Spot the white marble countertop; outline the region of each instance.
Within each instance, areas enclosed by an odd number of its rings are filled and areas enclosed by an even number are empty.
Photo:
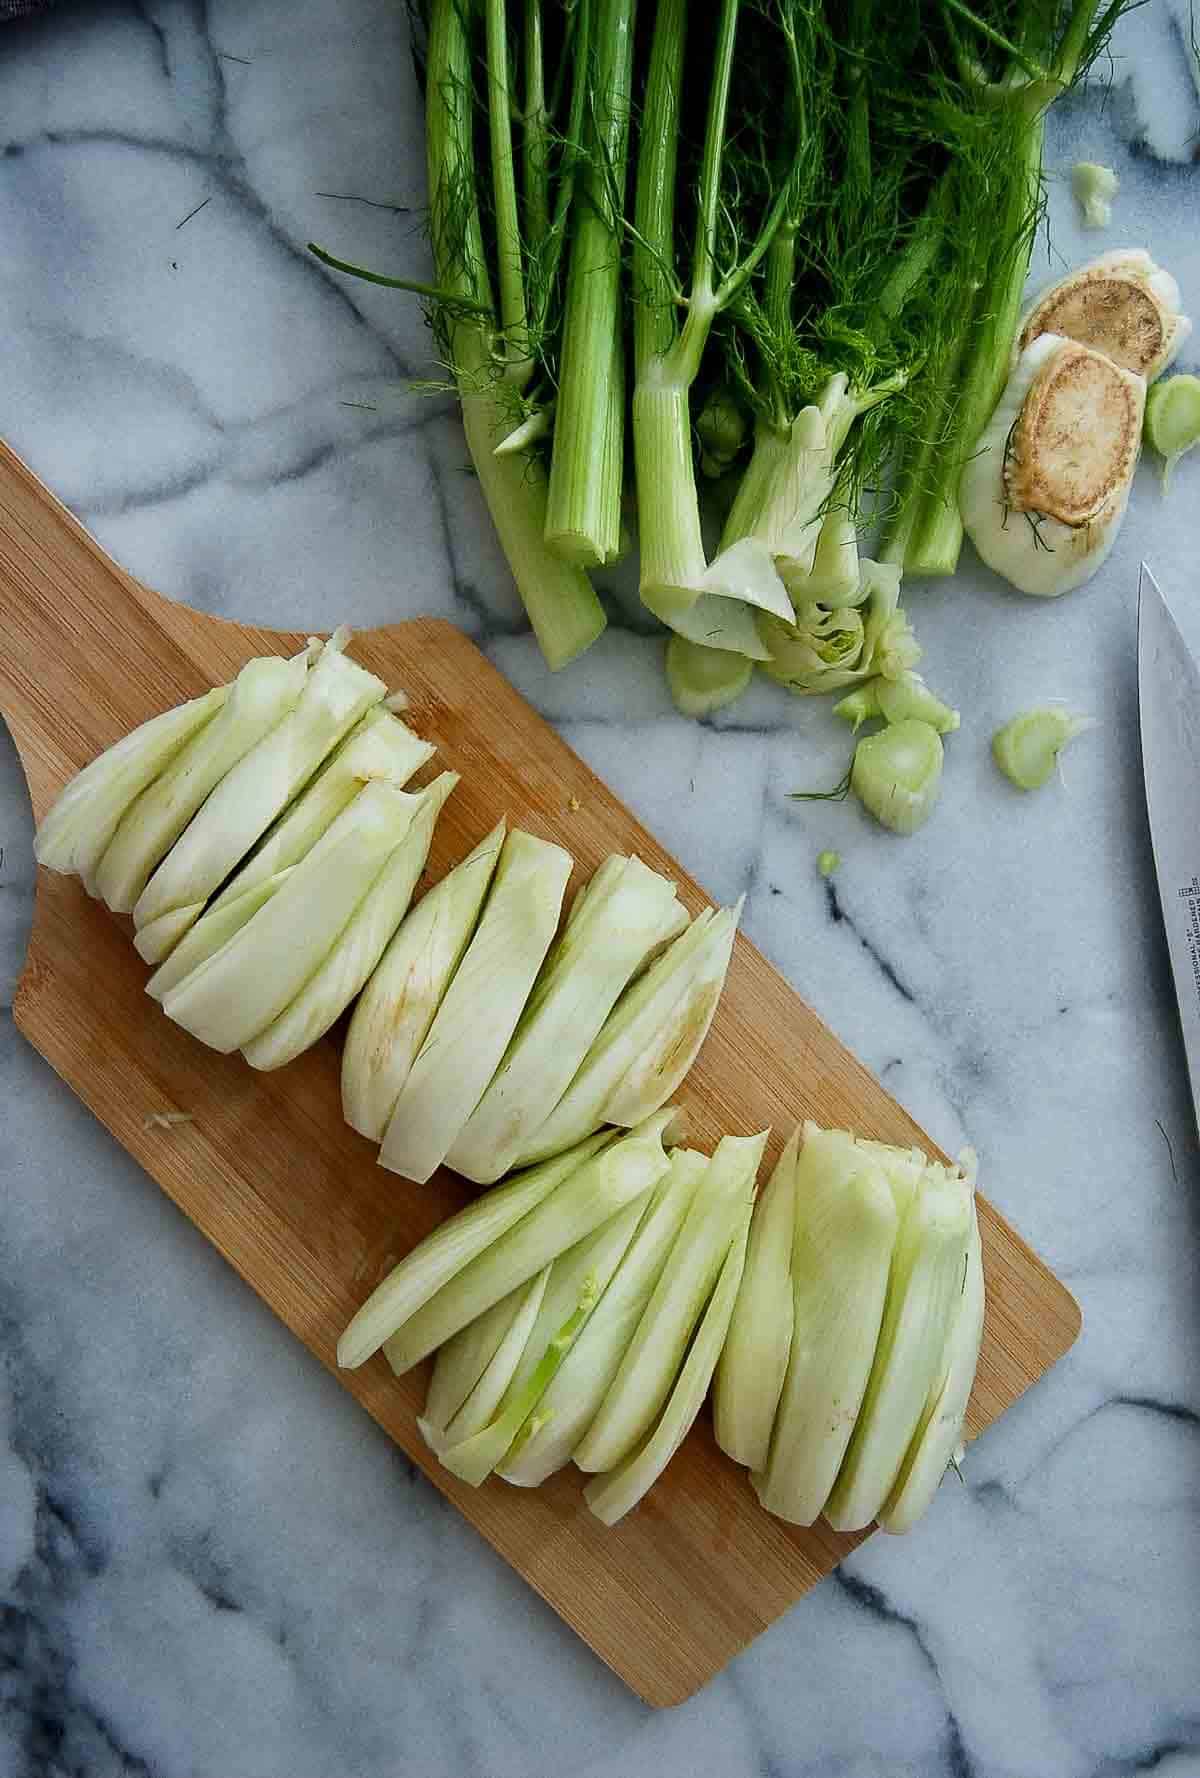
[[[420,265],[421,124],[399,0],[152,0],[69,8],[0,37],[0,374],[4,435],[129,568],[164,591],[210,611],[299,628],[439,612],[462,625],[720,899],[747,891],[746,929],[943,1146],[978,1145],[985,1189],[1079,1295],[1086,1331],[1070,1357],[972,1449],[965,1487],[949,1486],[911,1538],[874,1540],[684,1708],[656,1715],[636,1701],[489,1550],[255,1299],[0,1016],[0,1774],[230,1778],[741,1778],[1102,1778],[1200,1775],[1200,1174],[1159,923],[1139,775],[1134,654],[1136,564],[1146,554],[1197,646],[1200,456],[1183,464],[1166,502],[1145,465],[1117,552],[1092,588],[1048,606],[1009,595],[977,566],[909,596],[932,681],[963,709],[938,818],[913,842],[896,842],[847,805],[790,804],[786,792],[839,776],[846,747],[827,712],[763,687],[711,726],[676,718],[661,683],[659,644],[633,632],[627,606],[584,662],[553,680],[540,667],[470,476],[454,411],[405,388],[427,361],[428,334],[409,299],[328,276],[303,250],[307,238],[380,266]],[[1168,263],[1200,310],[1200,115],[1184,0],[1155,0],[1121,27],[1109,86],[1059,107],[1048,144],[1056,265],[1128,240]],[[1022,800],[993,771],[987,737],[1013,711],[1054,695],[1101,719],[1066,761],[1066,781]],[[10,745],[0,734],[0,997],[8,1008],[28,933],[33,883],[29,806]],[[1123,180],[1111,234],[1080,231],[1062,173],[1079,157],[1112,163]],[[826,845],[845,858],[831,894],[813,867]]]

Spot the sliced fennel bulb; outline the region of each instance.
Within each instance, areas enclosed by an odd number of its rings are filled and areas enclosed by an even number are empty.
[[[513,1034],[540,967],[553,940],[573,860],[562,848],[516,829],[505,840],[477,929],[459,964],[398,1097],[383,1139],[380,1163],[422,1184],[445,1159],[484,1093]]]
[[[666,1101],[687,1074],[705,1038],[723,988],[742,904],[731,910],[705,910],[620,997],[559,1103],[516,1158],[523,1162],[550,1155],[606,1122],[630,1127]]]
[[[751,1209],[747,1203],[725,1257],[718,1280],[669,1397],[653,1429],[641,1447],[610,1472],[597,1477],[585,1487],[585,1498],[592,1512],[607,1525],[612,1526],[638,1503],[664,1470],[694,1422],[706,1396],[725,1338],[743,1274]]]
[[[951,1317],[962,1290],[973,1211],[972,1192],[959,1174],[931,1167],[902,1219],[894,1250],[880,1335],[865,1396],[836,1482],[823,1511],[834,1530],[853,1531],[869,1525],[883,1508],[899,1476],[930,1391],[939,1374]]]
[[[1192,330],[1192,322],[1181,312],[1179,283],[1141,248],[1111,250],[1054,283],[1034,301],[1021,320],[1014,360],[1041,335],[1058,335],[1095,349],[1124,369],[1152,381],[1173,361]]]
[[[353,1129],[377,1142],[381,1142],[402,1088],[473,933],[504,842],[506,827],[501,821],[467,857],[430,890],[399,927],[363,990],[353,1014],[343,1052],[341,1077],[343,1116]]]
[[[715,1433],[719,1446],[735,1461],[756,1472],[766,1464],[772,1430],[788,1364],[793,1324],[793,1291],[791,1261],[796,1200],[796,1167],[800,1130],[795,1131],[760,1197],[751,1225],[743,1280],[717,1370],[713,1404]]]
[[[359,992],[406,913],[427,858],[435,825],[443,805],[459,780],[457,773],[445,772],[417,797],[396,790],[410,808],[409,823],[379,874],[324,961],[288,1006],[265,1030],[242,1050],[246,1060],[254,1068],[268,1070],[284,1066],[323,1036]]]
[[[408,824],[413,799],[387,783],[368,784],[289,879],[238,932],[166,994],[162,1003],[167,1015],[206,1044],[224,1053],[245,1046],[272,1023],[307,983],[337,941]]]
[[[549,1265],[528,1284],[519,1287],[446,1342],[435,1356],[420,1427],[427,1444],[437,1451],[445,1443],[447,1430],[468,1402],[498,1357],[505,1379],[479,1423],[485,1424],[515,1369],[516,1358],[506,1369],[507,1359],[499,1357],[528,1292],[536,1286],[540,1293],[549,1274]],[[526,1342],[532,1325],[532,1317],[522,1339]]]
[[[998,767],[1016,788],[1026,791],[1042,788],[1053,774],[1062,748],[1077,736],[1094,726],[1093,719],[1072,713],[1063,706],[1046,706],[1020,713],[995,732],[992,741],[993,756]]]
[[[1193,374],[1179,374],[1156,383],[1148,393],[1144,426],[1145,440],[1162,459],[1161,485],[1164,495],[1168,492],[1174,468],[1181,458],[1200,444],[1200,378]]]
[[[311,660],[307,649],[291,659],[264,657],[251,660],[241,669],[216,717],[193,736],[152,784],[129,806],[96,869],[95,884],[101,897],[113,911],[129,912],[138,900],[150,876],[210,793],[234,766],[287,715],[301,696]]]
[[[133,909],[134,924],[141,930],[167,913],[176,913],[189,924],[202,913],[205,902],[216,891],[341,738],[368,709],[385,697],[386,685],[340,652],[340,638],[334,638],[324,647],[294,708],[228,772],[157,868]],[[145,954],[147,962],[160,962],[165,953]]]
[[[537,1414],[542,1396],[560,1370],[620,1262],[651,1198],[649,1189],[593,1233],[564,1252],[549,1269],[534,1321],[503,1394],[486,1414],[476,1411],[478,1390],[446,1430],[441,1456],[447,1467],[473,1485],[479,1485],[503,1459],[524,1426]]]
[[[357,722],[294,801],[289,804],[212,904],[219,908],[304,858],[366,783],[380,778],[402,788],[435,751],[386,708],[377,705]]]
[[[388,1333],[385,1353],[396,1374],[405,1372],[507,1294],[658,1182],[670,1166],[662,1142],[677,1114],[668,1108],[574,1167],[531,1210],[447,1280],[436,1293]]]
[[[356,1368],[369,1358],[444,1287],[614,1140],[613,1132],[604,1132],[494,1188],[438,1227],[391,1270],[356,1313],[339,1340],[337,1358],[340,1368]],[[547,1262],[544,1258],[513,1283],[522,1284]],[[476,1314],[491,1305],[480,1304]]]
[[[259,883],[225,905],[211,907],[193,924],[186,929],[146,984],[146,993],[159,1001],[208,957],[212,955],[247,924],[292,874],[289,869]],[[175,915],[167,915],[143,930],[150,935],[164,922],[174,922]],[[135,936],[135,945],[142,935]]]
[[[702,643],[692,642],[677,634],[668,639],[665,660],[667,682],[675,707],[685,716],[701,719],[735,702],[749,686],[753,672],[753,660]]]
[[[670,1253],[708,1163],[708,1157],[694,1150],[676,1149],[670,1155],[670,1170],[658,1184],[651,1205],[616,1273],[563,1364],[542,1397],[535,1415],[525,1424],[499,1469],[504,1479],[516,1485],[535,1486],[568,1462],[608,1391]]]
[[[983,561],[1022,592],[1053,598],[1081,585],[1097,571],[1113,547],[1127,504],[1141,440],[1146,388],[1142,377],[1117,365],[1105,354],[1052,333],[1042,333],[1025,347],[1012,370],[1002,396],[959,480],[959,506],[963,525]]]
[[[446,1446],[440,1454],[443,1464],[471,1486],[479,1486],[493,1470],[509,1447],[557,1372],[594,1307],[596,1296],[595,1280],[588,1278],[576,1306],[548,1343],[530,1377],[520,1387],[514,1384],[497,1414],[487,1425],[471,1437],[453,1446]]]
[[[552,1269],[550,1264],[497,1304],[480,1319],[487,1323],[487,1340],[497,1328],[501,1336],[462,1403],[443,1425],[434,1418],[429,1399],[418,1424],[425,1441],[444,1461],[447,1450],[462,1443],[483,1430],[493,1418],[511,1384],[538,1317]],[[471,1334],[469,1327],[454,1339]]]
[[[606,1471],[623,1461],[650,1430],[673,1385],[688,1343],[712,1292],[732,1241],[753,1199],[755,1178],[768,1133],[746,1138],[723,1137],[702,1178],[664,1268],[594,1420],[575,1451],[573,1460],[585,1471]]]
[[[675,898],[675,885],[632,857],[609,860],[582,894],[563,934],[548,955],[503,1060],[447,1155],[448,1165],[475,1183],[491,1183],[508,1171],[535,1131],[541,1127],[568,1086],[627,982],[687,917]]]
[[[982,1335],[985,1310],[985,1286],[977,1215],[973,1204],[963,1288],[952,1314],[941,1373],[927,1404],[894,1486],[878,1519],[882,1529],[892,1533],[906,1533],[927,1509],[961,1441],[963,1423],[974,1380]]]
[[[793,1285],[793,1328],[790,1354],[766,1463],[751,1479],[765,1509],[796,1524],[809,1525],[820,1515],[839,1472],[868,1383],[881,1324],[898,1219],[892,1190],[879,1162],[841,1131],[825,1131],[806,1123],[796,1169],[796,1219],[791,1258]]]
[[[80,875],[88,885],[124,814],[138,796],[151,785],[194,735],[215,718],[229,696],[230,687],[222,686],[147,721],[90,762],[63,789],[38,829],[34,847],[37,862],[58,873]]]

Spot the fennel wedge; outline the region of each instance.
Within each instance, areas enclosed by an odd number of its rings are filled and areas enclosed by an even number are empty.
[[[573,1456],[578,1467],[590,1471],[607,1471],[625,1459],[652,1427],[673,1386],[690,1341],[752,1202],[757,1169],[766,1141],[766,1132],[750,1138],[723,1137],[699,1184],[663,1270],[597,1414]]]
[[[669,1162],[662,1143],[677,1114],[672,1108],[659,1112],[636,1130],[600,1145],[582,1164],[570,1165],[528,1213],[483,1248],[389,1334],[384,1350],[397,1374],[410,1369],[507,1294],[654,1185],[668,1172]],[[472,1208],[481,1209],[488,1197]]]
[[[726,1335],[743,1274],[751,1209],[746,1203],[722,1265],[717,1281],[677,1378],[651,1433],[640,1447],[613,1470],[593,1479],[585,1489],[585,1498],[591,1511],[608,1526],[615,1524],[642,1499],[667,1466],[695,1420],[705,1399]]]
[[[242,1050],[252,1067],[267,1070],[285,1065],[323,1036],[362,988],[407,911],[419,876],[424,869],[438,815],[459,780],[457,773],[442,774],[418,797],[395,791],[408,805],[408,822],[376,878],[325,959],[283,1012]]]
[[[379,1160],[385,1166],[423,1184],[442,1163],[485,1092],[513,1034],[554,935],[573,861],[562,848],[516,829],[505,840],[476,931],[453,976],[417,1056],[401,1088],[383,1139]]]
[[[791,1348],[794,1316],[791,1253],[796,1213],[796,1167],[800,1130],[795,1131],[759,1199],[750,1229],[744,1272],[745,1288],[739,1292],[718,1365],[714,1395],[714,1428],[718,1444],[735,1461],[755,1471],[764,1467]]]
[[[613,1380],[670,1253],[709,1160],[695,1150],[676,1149],[671,1152],[669,1170],[656,1188],[648,1210],[616,1273],[540,1401],[536,1414],[525,1424],[499,1469],[504,1479],[517,1485],[534,1486],[567,1463],[593,1420]]]
[[[311,655],[307,648],[291,660],[266,656],[246,663],[234,681],[218,715],[193,736],[152,785],[145,789],[124,815],[95,871],[97,892],[113,911],[131,912],[150,876],[210,793],[240,759],[271,731],[296,704],[304,688]]]
[[[733,909],[704,910],[620,997],[556,1107],[515,1158],[522,1163],[548,1156],[608,1122],[630,1127],[665,1103],[682,1082],[701,1048],[723,989],[742,903]]]
[[[343,1053],[341,1078],[343,1115],[352,1128],[380,1143],[408,1075],[473,933],[505,839],[506,828],[502,821],[445,877],[429,891],[399,927],[362,992],[351,1020]]]
[[[439,1226],[392,1269],[361,1306],[338,1341],[337,1358],[340,1368],[357,1368],[381,1348],[386,1340],[415,1316],[443,1288],[613,1141],[613,1132],[603,1132],[547,1162],[527,1170],[489,1192]],[[545,1257],[513,1282],[512,1288],[527,1281],[546,1261]],[[480,1303],[475,1315],[492,1305]],[[460,1325],[465,1326],[474,1318],[468,1314]]]
[[[225,775],[155,871],[132,910],[138,932],[168,913],[177,915],[185,928],[201,915],[207,900],[221,885],[339,741],[370,707],[383,699],[387,689],[383,682],[344,656],[340,635],[328,641],[309,673],[299,700],[283,719]],[[161,962],[165,949],[150,954],[143,943],[142,954],[149,962]]]
[[[861,1151],[847,1134],[805,1125],[796,1171],[796,1219],[791,1252],[793,1328],[789,1359],[765,1466],[751,1477],[760,1501],[767,1510],[796,1524],[809,1525],[820,1515],[839,1472],[871,1374],[898,1222],[892,1191],[877,1160]]]
[[[835,1530],[850,1531],[868,1526],[883,1509],[901,1473],[908,1448],[918,1428],[929,1393],[940,1371],[951,1318],[963,1288],[973,1210],[971,1189],[958,1174],[941,1168],[929,1168],[901,1221],[892,1260],[880,1336],[863,1402],[836,1483],[824,1507],[824,1516]]]
[[[446,1430],[441,1456],[447,1467],[475,1486],[500,1464],[525,1425],[538,1414],[540,1402],[582,1332],[625,1253],[651,1198],[649,1189],[591,1234],[563,1253],[544,1273],[546,1281],[530,1330],[504,1392],[485,1416],[461,1411]]]
[[[407,828],[414,799],[384,782],[367,785],[274,895],[236,933],[163,996],[166,1014],[210,1047],[225,1053],[244,1046],[268,1028],[304,987],[336,943]]]
[[[59,795],[37,831],[34,848],[37,862],[58,873],[79,875],[90,889],[97,867],[128,808],[158,777],[191,739],[219,714],[232,688],[223,686],[153,718],[115,743],[72,778]]]
[[[508,1171],[535,1131],[539,1130],[570,1083],[623,989],[649,958],[686,923],[687,915],[675,898],[674,885],[634,858],[612,857],[581,893],[565,930],[547,956],[504,1058],[446,1157],[449,1165],[472,1181],[490,1184]]]

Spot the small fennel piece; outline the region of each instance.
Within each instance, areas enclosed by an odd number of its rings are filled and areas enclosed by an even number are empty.
[[[796,1169],[800,1129],[793,1133],[760,1197],[751,1222],[743,1279],[717,1369],[713,1405],[714,1430],[718,1444],[733,1460],[756,1472],[765,1466],[774,1422],[787,1370],[793,1330],[793,1291],[791,1257],[796,1207]]]
[[[226,1053],[245,1046],[273,1023],[309,981],[336,943],[408,826],[414,800],[389,784],[376,782],[365,787],[309,855],[245,925],[162,997],[163,1009],[171,1019],[213,1049]]]
[[[354,724],[387,694],[384,683],[343,655],[340,637],[328,641],[307,677],[299,701],[281,721],[225,775],[156,870],[133,908],[134,925],[140,930],[167,913],[176,913],[190,925],[202,913],[204,905]],[[139,946],[147,962],[161,962],[164,951],[151,954]]]
[[[188,975],[243,928],[287,880],[291,874],[290,868],[257,884],[227,904],[212,907],[188,928],[147,982],[145,991],[159,1002]],[[142,931],[152,939],[149,948],[153,949],[157,942],[156,933],[161,923],[156,921]],[[175,921],[172,914],[161,917],[167,923]]]
[[[337,1356],[339,1367],[355,1369],[369,1358],[445,1286],[613,1141],[612,1132],[604,1132],[493,1189],[431,1231],[380,1283],[356,1313],[339,1340]],[[513,1283],[522,1284],[547,1262],[545,1258]]]
[[[431,758],[435,750],[386,709],[378,705],[367,712],[339,744],[294,801],[290,803],[211,904],[220,909],[256,885],[301,861],[366,783],[381,779],[403,788],[418,769]]]
[[[669,1171],[657,1185],[651,1204],[614,1276],[563,1365],[544,1394],[532,1421],[527,1423],[499,1469],[504,1478],[515,1485],[536,1486],[567,1463],[599,1409],[659,1279],[708,1164],[708,1157],[694,1150],[678,1148],[671,1152]]]
[[[941,739],[936,729],[925,722],[907,718],[857,742],[851,769],[850,787],[866,809],[883,825],[901,836],[914,834],[930,817],[940,791],[944,755]]]
[[[505,840],[476,930],[453,976],[400,1092],[386,1129],[379,1157],[381,1164],[423,1184],[442,1163],[480,1101],[506,1050],[555,933],[573,861],[564,849],[516,829]]]
[[[222,686],[147,721],[90,762],[65,786],[37,830],[34,846],[37,862],[58,873],[79,875],[88,886],[125,813],[135,801],[153,783],[194,736],[215,719],[230,695],[230,686]]]
[[[941,1370],[896,1481],[878,1520],[882,1530],[896,1534],[908,1532],[927,1508],[960,1446],[964,1419],[975,1376],[985,1314],[985,1286],[977,1215],[973,1203],[963,1286],[952,1314]]]
[[[585,1498],[592,1512],[608,1526],[615,1524],[642,1499],[667,1466],[693,1424],[703,1404],[725,1340],[743,1274],[751,1209],[747,1204],[727,1252],[715,1288],[702,1317],[679,1374],[652,1432],[643,1444],[611,1472],[600,1475],[585,1487]]]
[[[505,839],[506,827],[502,821],[463,860],[426,894],[400,926],[366,984],[354,1010],[343,1050],[341,1078],[343,1115],[352,1128],[377,1143],[381,1142],[402,1088],[475,929]]]
[[[191,738],[160,775],[127,810],[96,869],[96,886],[102,898],[113,911],[131,912],[153,872],[210,793],[241,758],[271,731],[298,702],[310,666],[307,648],[291,660],[277,657],[254,658],[241,669],[216,717]]]
[[[553,1154],[608,1122],[631,1128],[667,1101],[686,1076],[704,1041],[723,989],[742,903],[733,909],[703,911],[620,997],[563,1096],[540,1129],[532,1135],[516,1160],[521,1164]]]
[[[1042,787],[1054,773],[1060,751],[1076,736],[1094,726],[1093,719],[1071,713],[1063,706],[1045,706],[1017,715],[995,733],[992,742],[993,757],[1000,770],[1016,788],[1027,792]]]
[[[833,706],[833,714],[850,724],[855,735],[865,722],[882,718],[883,713],[878,696],[879,680],[872,679],[858,686]]]
[[[445,802],[459,781],[458,773],[444,772],[419,796],[405,798],[410,807],[408,828],[398,840],[380,872],[328,955],[284,1011],[242,1050],[245,1060],[255,1069],[270,1070],[285,1065],[322,1038],[362,988],[408,910],[418,879],[424,869],[437,820]]]
[[[478,1319],[486,1324],[488,1341],[495,1326],[501,1330],[500,1340],[464,1399],[443,1425],[433,1417],[429,1398],[418,1424],[427,1444],[441,1456],[447,1448],[465,1441],[484,1429],[493,1418],[512,1381],[539,1314],[553,1267],[549,1265]],[[472,1332],[468,1327],[455,1337],[456,1342]],[[450,1341],[441,1351],[448,1351],[455,1341]]]
[[[1092,229],[1103,229],[1111,226],[1113,202],[1119,189],[1119,178],[1113,169],[1105,165],[1086,161],[1074,163],[1071,172],[1072,192],[1080,208],[1085,226]]]
[[[385,1354],[396,1375],[409,1370],[506,1295],[653,1186],[664,1176],[670,1165],[662,1143],[677,1114],[670,1107],[616,1140],[589,1139],[596,1145],[588,1158],[569,1162],[563,1174],[520,1220],[505,1225],[504,1231],[475,1249],[475,1256],[449,1274],[439,1288],[410,1313],[395,1322],[385,1338]],[[472,1209],[481,1209],[491,1196],[511,1189],[498,1186]],[[587,1151],[584,1143],[573,1155]]]
[[[1102,352],[1054,334],[1041,332],[1021,353],[998,405],[959,481],[959,501],[964,526],[983,561],[1023,592],[1044,597],[1057,597],[1090,579],[1109,555],[1125,512],[1140,447],[1146,389],[1142,376],[1122,368]]]
[[[868,1385],[838,1477],[823,1512],[834,1531],[854,1531],[869,1525],[883,1509],[902,1471],[907,1451],[919,1427],[932,1385],[944,1374],[943,1357],[952,1317],[962,1294],[973,1213],[973,1191],[956,1171],[931,1166],[903,1215],[894,1250],[881,1329]]]
[[[491,1183],[505,1174],[562,1097],[626,984],[688,920],[671,883],[634,857],[611,856],[577,898],[570,920],[546,958],[500,1065],[447,1155],[447,1164],[475,1183]]]
[[[960,713],[948,706],[932,692],[920,674],[907,670],[894,680],[882,676],[876,684],[875,694],[881,716],[891,725],[910,718],[925,723],[942,735],[957,731],[960,726]]]
[[[713,1291],[731,1245],[739,1238],[752,1206],[756,1175],[767,1137],[765,1132],[750,1138],[723,1137],[698,1186],[671,1252],[596,1416],[574,1452],[574,1462],[585,1471],[608,1471],[624,1460],[651,1429],[671,1391],[689,1343]]]
[[[665,664],[667,681],[675,707],[685,716],[702,719],[735,702],[749,686],[753,672],[753,661],[739,653],[716,649],[675,634],[667,642]]]
[[[502,1461],[538,1408],[542,1397],[591,1316],[629,1244],[651,1197],[649,1189],[601,1227],[561,1255],[550,1267],[535,1319],[502,1396],[486,1416],[462,1411],[447,1429],[441,1458],[447,1467],[473,1485],[479,1485]]]
[[[832,878],[840,867],[841,861],[840,854],[833,850],[827,849],[818,854],[817,863],[818,875],[827,880]]]
[[[1022,318],[1017,343],[1016,358],[1044,334],[1066,338],[1102,354],[1119,367],[1151,383],[1173,361],[1192,330],[1192,323],[1182,312],[1179,286],[1173,276],[1155,263],[1144,249],[1112,250],[1055,282],[1034,301]]]
[[[1172,473],[1180,458],[1200,443],[1200,377],[1190,374],[1180,374],[1163,379],[1152,386],[1147,397],[1144,431],[1146,441],[1163,460],[1161,479],[1164,493],[1168,490]]]

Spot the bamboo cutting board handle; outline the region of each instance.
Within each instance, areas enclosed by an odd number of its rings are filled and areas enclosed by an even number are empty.
[[[444,1170],[422,1188],[378,1168],[371,1147],[343,1124],[332,1039],[267,1076],[193,1042],[142,992],[146,976],[123,924],[87,898],[79,882],[40,871],[33,933],[13,1012],[18,1026],[87,1105],[323,1363],[335,1370],[336,1338],[365,1295],[406,1250],[467,1199],[467,1188]],[[416,1429],[424,1376],[394,1379],[379,1356],[340,1380],[496,1548],[632,1688],[653,1705],[675,1704],[691,1694],[833,1567],[861,1539],[786,1526],[759,1509],[744,1474],[722,1457],[701,1420],[641,1507],[610,1531],[587,1512],[576,1475],[564,1471],[535,1491],[492,1482],[472,1491],[436,1465]],[[0,445],[0,705],[24,765],[37,818],[73,773],[140,721],[233,675],[252,654],[293,652],[302,637],[224,622],[162,599],[117,567],[13,454]],[[691,912],[707,903],[702,890],[460,633],[445,623],[422,619],[355,636],[353,656],[411,697],[406,719],[439,749],[431,770],[451,765],[464,775],[436,828],[429,869],[436,878],[491,828],[499,814],[565,846],[587,874],[611,851],[633,852],[675,880]],[[681,1093],[698,1146],[772,1125],[770,1161],[801,1116],[937,1153],[932,1143],[743,936],[738,938],[724,996],[707,1042]],[[991,1206],[979,1200],[989,1307],[968,1427],[988,1425],[1072,1344],[1080,1324],[1074,1299]],[[148,1113],[185,1110],[191,1121],[162,1129]]]

